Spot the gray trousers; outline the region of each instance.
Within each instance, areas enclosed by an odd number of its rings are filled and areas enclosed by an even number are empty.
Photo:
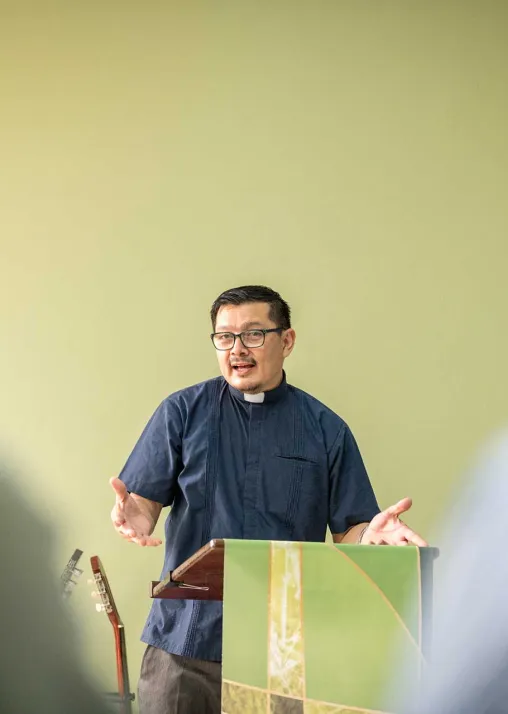
[[[148,646],[143,657],[138,689],[139,714],[221,714],[221,663],[196,659],[170,654],[159,648]]]

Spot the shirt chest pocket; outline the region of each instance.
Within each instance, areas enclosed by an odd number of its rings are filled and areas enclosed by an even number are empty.
[[[258,506],[261,510],[277,517],[285,526],[291,535],[296,519],[306,521],[312,517],[319,502],[326,498],[323,476],[326,472],[323,464],[311,456],[293,453],[286,451],[278,451],[267,457],[260,482]]]

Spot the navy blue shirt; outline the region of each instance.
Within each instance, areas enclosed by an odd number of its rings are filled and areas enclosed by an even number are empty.
[[[287,383],[285,377],[279,387],[265,393],[263,403],[253,403],[221,377],[181,390],[165,399],[152,416],[120,475],[130,492],[171,507],[165,526],[165,557],[161,577],[178,566],[212,538],[222,538],[307,541],[325,541],[327,524],[333,533],[340,533],[359,523],[369,521],[380,512],[358,448],[350,429],[342,419],[313,397]],[[155,599],[142,635],[142,641],[175,654],[217,661],[221,660],[222,630],[222,602]]]

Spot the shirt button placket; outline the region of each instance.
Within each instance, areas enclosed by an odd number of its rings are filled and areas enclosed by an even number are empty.
[[[245,484],[244,493],[244,531],[243,536],[247,539],[255,539],[258,533],[257,526],[257,511],[258,489],[260,473],[260,460],[262,444],[262,429],[264,414],[264,410],[263,405],[251,404],[250,411],[248,449],[246,464]]]

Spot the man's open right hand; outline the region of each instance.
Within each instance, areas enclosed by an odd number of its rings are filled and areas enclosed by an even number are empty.
[[[156,520],[151,516],[149,507],[143,508],[143,501],[149,502],[142,498],[129,493],[124,483],[119,478],[113,478],[109,480],[116,496],[115,504],[111,513],[111,518],[116,531],[125,539],[141,546],[159,546],[163,541],[151,536]]]

